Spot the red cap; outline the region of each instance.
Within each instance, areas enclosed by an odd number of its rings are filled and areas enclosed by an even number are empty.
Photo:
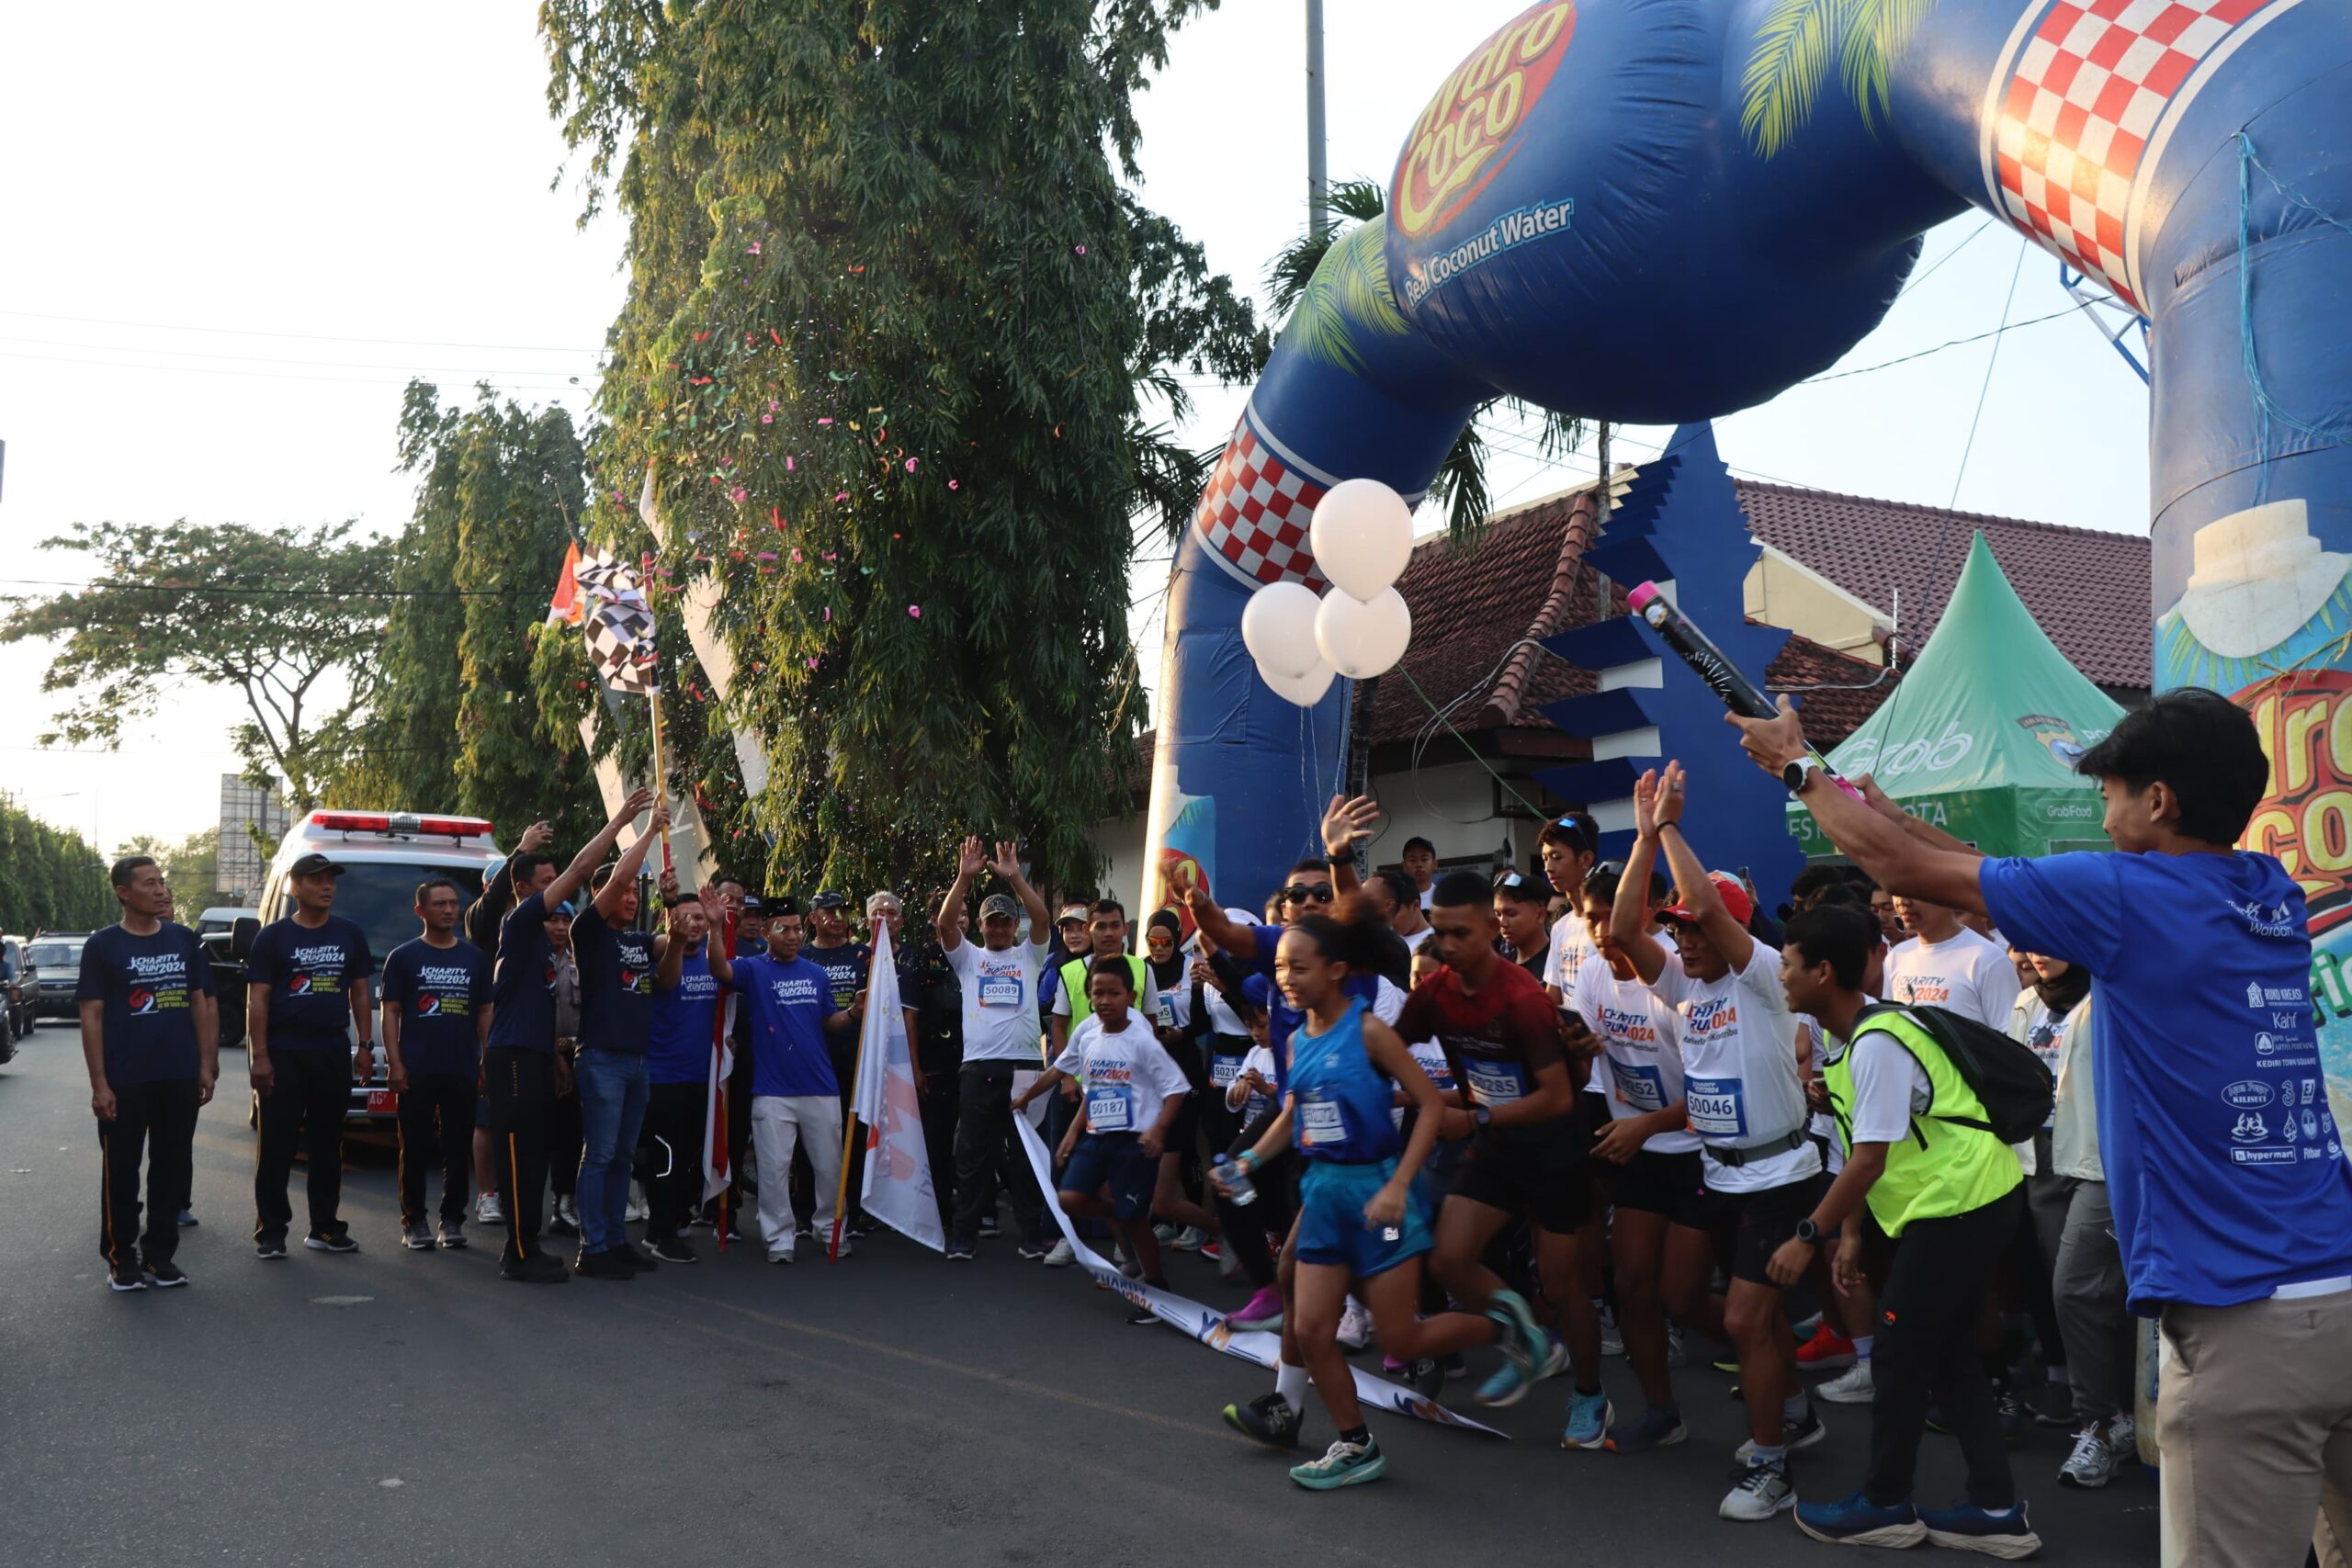
[[[1709,877],[1728,914],[1744,928],[1754,913],[1754,903],[1745,886],[1736,876],[1719,871],[1709,874]],[[1685,905],[1668,908],[1660,911],[1661,919],[1696,920],[1696,913]]]

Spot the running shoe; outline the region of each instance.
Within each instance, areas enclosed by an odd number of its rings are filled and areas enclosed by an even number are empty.
[[[1851,1339],[1836,1333],[1824,1324],[1796,1350],[1796,1359],[1800,1371],[1819,1372],[1843,1369],[1856,1364],[1856,1354]],[[1825,1509],[1841,1507],[1854,1499],[1849,1498],[1836,1504],[1821,1505]]]
[[[1685,1367],[1689,1361],[1681,1325],[1668,1319],[1668,1366],[1676,1370]]]
[[[109,1272],[108,1282],[110,1291],[124,1293],[145,1291],[148,1287],[147,1278],[136,1263],[126,1263],[113,1268]]]
[[[305,1236],[303,1245],[307,1249],[343,1254],[359,1251],[359,1244],[346,1233],[329,1235],[313,1233]]]
[[[833,1261],[848,1260],[854,1254],[853,1241],[848,1235],[844,1234],[831,1255]]]
[[[1216,1235],[1205,1235],[1197,1250],[1204,1258],[1224,1265],[1226,1258],[1221,1241]]]
[[[1188,1252],[1201,1252],[1208,1236],[1197,1227],[1188,1226],[1177,1233],[1169,1244],[1174,1250]]]
[[[1799,1504],[1794,1513],[1799,1529],[1808,1537],[1829,1543],[1898,1548],[1915,1546],[1926,1538],[1927,1530],[1908,1499],[1890,1506],[1872,1504],[1860,1489],[1846,1497],[1828,1502]]]
[[[1560,1446],[1567,1450],[1599,1450],[1606,1447],[1606,1441],[1613,1418],[1613,1407],[1602,1391],[1589,1393],[1573,1391],[1571,1396]]]
[[[1041,1238],[1023,1241],[1016,1250],[1016,1255],[1020,1259],[1027,1261],[1038,1261],[1050,1257],[1051,1247]]]
[[[285,1239],[281,1236],[257,1237],[255,1245],[257,1258],[263,1260],[283,1260],[288,1256]]]
[[[549,1228],[552,1233],[560,1235],[573,1236],[580,1235],[580,1223],[574,1196],[567,1194],[557,1197]]]
[[[526,1258],[502,1261],[499,1277],[507,1281],[539,1284],[560,1284],[568,1281],[571,1271],[560,1259],[546,1252],[537,1252]]]
[[[1433,1402],[1442,1391],[1446,1376],[1444,1363],[1437,1359],[1424,1357],[1412,1362],[1407,1371],[1407,1380],[1418,1394]]]
[[[649,1252],[639,1248],[623,1240],[607,1250],[607,1254],[636,1272],[644,1273],[657,1270],[660,1266],[659,1259]]]
[[[1368,1436],[1362,1444],[1336,1439],[1321,1459],[1293,1467],[1289,1474],[1295,1483],[1307,1489],[1329,1490],[1378,1480],[1385,1472],[1385,1458],[1374,1440]]]
[[[1874,1397],[1874,1385],[1871,1362],[1858,1359],[1851,1367],[1836,1376],[1823,1381],[1811,1391],[1814,1398],[1834,1404],[1870,1404]]]
[[[1244,1404],[1227,1404],[1222,1413],[1227,1424],[1261,1443],[1278,1448],[1297,1449],[1304,1416],[1278,1393],[1270,1393]]]
[[[2021,1559],[2038,1551],[2042,1543],[2030,1526],[2023,1502],[1996,1513],[1967,1504],[1946,1509],[1922,1509],[1917,1512],[1929,1543],[1946,1548],[1973,1551],[2006,1560]]]
[[[492,1191],[484,1191],[478,1196],[475,1207],[475,1216],[478,1222],[486,1224],[502,1224],[503,1219],[499,1195]]]
[[[1713,1359],[1709,1363],[1713,1370],[1724,1374],[1736,1376],[1739,1373],[1739,1364],[1736,1356],[1727,1352]],[[1736,1388],[1732,1397],[1738,1397]]]
[[[2071,1388],[2066,1382],[2052,1382],[2045,1378],[2024,1400],[2029,1412],[2036,1425],[2072,1430],[2079,1426],[2075,1408]]]
[[[1570,1368],[1570,1357],[1564,1339],[1556,1331],[1547,1330],[1544,1360],[1539,1375],[1539,1382],[1564,1375]]]
[[[1277,1288],[1270,1285],[1256,1292],[1239,1311],[1227,1315],[1226,1321],[1228,1328],[1280,1333],[1284,1322],[1283,1300]]]
[[[974,1259],[976,1248],[973,1241],[959,1236],[949,1240],[944,1255],[948,1261],[970,1261]]]
[[[1495,1307],[1487,1314],[1503,1331],[1498,1341],[1504,1350],[1504,1361],[1478,1388],[1474,1396],[1481,1404],[1499,1408],[1518,1404],[1535,1380],[1533,1368],[1525,1347],[1516,1340],[1516,1326],[1507,1312]]]
[[[1613,1427],[1602,1445],[1610,1451],[1624,1455],[1682,1443],[1688,1438],[1688,1432],[1676,1405],[1650,1406],[1636,1423]]]
[[[1515,1292],[1506,1289],[1495,1292],[1489,1303],[1489,1316],[1498,1308],[1508,1314],[1515,1329],[1520,1346],[1531,1373],[1548,1354],[1546,1331],[1537,1321],[1527,1300]]]
[[[2075,1436],[2072,1452],[2060,1470],[2058,1479],[2063,1485],[2084,1489],[2098,1489],[2109,1483],[2119,1468],[2122,1455],[2112,1436],[2114,1428],[2109,1424],[2094,1422],[2086,1425]],[[2131,1427],[2128,1421],[2116,1423],[2128,1434]]]
[[[632,1181],[625,1204],[624,1213],[625,1223],[640,1222],[650,1217],[650,1208],[645,1201],[641,1185]]]
[[[1996,1397],[1996,1416],[2000,1438],[2004,1443],[2014,1444],[2020,1440],[2030,1422],[2025,1403],[2013,1391],[2005,1388],[1998,1392]]]
[[[1601,1351],[1605,1356],[1623,1357],[1625,1353],[1622,1332],[1611,1305],[1606,1299],[1597,1298],[1595,1303],[1601,1323]]]
[[[435,1243],[431,1228],[420,1223],[403,1227],[401,1234],[402,1245],[410,1250],[433,1250]]]
[[[684,1265],[695,1264],[699,1261],[698,1256],[683,1237],[663,1237],[650,1241],[647,1248],[652,1257],[663,1262]]]
[[[1802,1420],[1784,1420],[1782,1446],[1785,1451],[1792,1452],[1815,1446],[1826,1439],[1826,1427],[1816,1411],[1809,1409]],[[1751,1438],[1742,1442],[1735,1452],[1736,1473],[1753,1463],[1754,1442]]]
[[[582,1252],[572,1265],[575,1273],[593,1279],[612,1281],[632,1280],[638,1271],[621,1259],[615,1251],[608,1250],[593,1253]]]
[[[1762,1522],[1794,1506],[1794,1493],[1783,1464],[1752,1463],[1718,1506],[1719,1517],[1738,1522]]]
[[[1166,1246],[1172,1244],[1180,1233],[1177,1226],[1169,1223],[1162,1223],[1153,1225],[1152,1231],[1155,1237],[1161,1245]]]
[[[797,1257],[796,1248],[792,1242],[797,1238],[789,1238],[786,1246],[770,1250],[767,1255],[767,1260],[772,1265],[781,1266],[794,1264]]]
[[[1072,1266],[1075,1261],[1075,1253],[1068,1237],[1059,1238],[1042,1259],[1043,1266],[1048,1268],[1061,1268]]]
[[[176,1222],[179,1226],[186,1227],[197,1226],[199,1222],[192,1208],[183,1208],[178,1213]]]
[[[1351,1296],[1347,1302],[1336,1332],[1337,1340],[1343,1349],[1351,1352],[1363,1350],[1371,1341],[1373,1326],[1369,1313]]]
[[[1229,1282],[1242,1279],[1243,1270],[1238,1257],[1218,1243],[1213,1241],[1203,1247],[1201,1257],[1214,1258],[1216,1263],[1220,1279]]]
[[[463,1220],[445,1220],[438,1224],[437,1244],[441,1249],[451,1250],[463,1249],[467,1245]]]
[[[190,1283],[189,1277],[174,1263],[167,1260],[143,1269],[143,1277],[146,1284],[152,1289],[168,1289],[185,1287]]]
[[[983,1214],[978,1225],[978,1236],[982,1239],[994,1239],[1000,1236],[1001,1233],[1001,1220],[995,1213]]]

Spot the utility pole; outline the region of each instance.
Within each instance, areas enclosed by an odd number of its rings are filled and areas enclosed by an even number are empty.
[[[1307,106],[1307,159],[1310,232],[1319,239],[1329,229],[1326,142],[1323,0],[1306,0]]]

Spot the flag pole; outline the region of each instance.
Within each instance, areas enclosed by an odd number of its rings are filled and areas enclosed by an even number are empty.
[[[865,1058],[867,1043],[866,1020],[861,1016],[858,1033],[859,1043],[853,1073],[853,1103],[845,1118],[844,1134],[837,1182],[835,1213],[829,1249],[829,1261],[838,1261],[840,1244],[847,1224],[846,1206],[852,1150],[860,1122],[855,1108],[854,1086],[863,1081]],[[888,953],[887,931],[885,939],[869,960],[867,995],[870,991],[873,964]]]
[[[723,989],[714,1013],[712,1050],[715,1088],[706,1105],[706,1136],[713,1150],[726,1153],[730,1179],[729,1187],[722,1187],[717,1197],[716,1239],[718,1252],[725,1253],[729,1224],[728,1195],[731,1183],[734,1151],[727,1147],[728,1123],[727,1114],[729,1088],[724,1078],[716,1075],[724,1059],[728,1014],[727,997]],[[738,916],[730,906],[722,923],[722,939],[731,965],[735,953]]]
[[[668,797],[662,737],[661,705],[659,689],[657,685],[648,690],[650,713],[654,785],[657,802],[667,803]],[[661,830],[661,841],[662,870],[666,875],[674,872],[669,827],[665,824]]]

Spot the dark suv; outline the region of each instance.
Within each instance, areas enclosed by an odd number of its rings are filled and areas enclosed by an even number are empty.
[[[28,957],[28,944],[22,937],[0,937],[0,1063],[13,1058],[16,1041],[30,1033],[36,1025],[35,1010],[38,994],[38,971]]]
[[[76,998],[83,947],[91,932],[46,932],[28,939],[28,960],[40,976],[34,1002],[34,1017],[73,1020],[78,1017]]]

